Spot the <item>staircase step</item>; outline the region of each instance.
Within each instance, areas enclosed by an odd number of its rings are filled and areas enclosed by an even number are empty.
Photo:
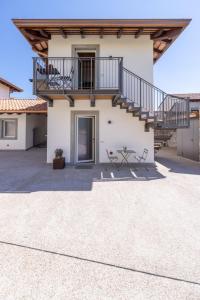
[[[148,116],[149,123],[150,122],[154,122],[154,117],[152,117]]]
[[[134,105],[134,103],[133,103],[129,104],[129,105],[127,109],[127,112],[132,112],[130,113],[139,112],[140,111],[140,107]]]
[[[128,107],[128,103],[127,102],[123,102],[120,104],[120,108],[123,109],[127,109]]]
[[[116,102],[118,105],[123,104],[121,103],[126,103],[127,102],[127,98],[123,97],[119,97]]]
[[[146,121],[145,126],[145,132],[149,132],[150,130],[150,126]]]
[[[120,109],[126,109],[127,114],[128,113],[132,113],[133,117],[139,117],[140,122],[141,121],[145,121],[145,131],[147,131],[148,132],[152,126],[154,122],[154,118],[153,114],[146,110],[145,110],[138,106],[138,104],[130,101],[125,97],[119,97],[116,101],[114,106],[119,105],[120,107]]]
[[[121,100],[125,102],[127,102],[127,98],[125,97],[120,97]]]
[[[140,108],[138,109],[137,110],[133,112],[133,117],[139,117],[141,113],[141,112]]]
[[[150,113],[146,112],[141,112],[139,119],[143,121],[148,119],[148,114]]]

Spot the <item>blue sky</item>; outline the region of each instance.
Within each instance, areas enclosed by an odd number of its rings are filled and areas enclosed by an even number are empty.
[[[23,93],[12,94],[17,97],[32,97],[32,90],[31,83],[27,80],[32,77],[32,58],[35,54],[28,43],[11,22],[11,18],[192,18],[192,22],[175,42],[159,60],[154,67],[154,83],[163,90],[170,93],[177,92],[200,92],[200,1],[198,0],[134,0],[125,0],[121,1],[115,0],[69,0],[1,0],[0,21],[0,76],[14,83],[25,90]]]

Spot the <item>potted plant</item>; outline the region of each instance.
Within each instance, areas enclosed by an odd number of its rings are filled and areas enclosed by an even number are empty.
[[[63,157],[63,150],[59,148],[58,147],[55,151],[55,158],[53,160],[53,169],[63,169],[65,166],[65,157]]]

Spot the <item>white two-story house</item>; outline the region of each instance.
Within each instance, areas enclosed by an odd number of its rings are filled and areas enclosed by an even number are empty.
[[[99,20],[19,19],[13,19],[14,23],[31,45],[33,50],[39,55],[33,59],[33,94],[48,101],[47,163],[51,163],[54,156],[55,148],[62,148],[67,162],[72,164],[86,162],[101,163],[108,162],[107,151],[115,153],[124,147],[134,150],[137,154],[141,155],[145,147],[148,151],[146,162],[154,162],[154,127],[167,128],[188,127],[188,103],[186,99],[167,94],[153,85],[153,65],[185,28],[189,24],[190,20],[181,19],[177,20]],[[135,161],[133,155],[130,161]]]

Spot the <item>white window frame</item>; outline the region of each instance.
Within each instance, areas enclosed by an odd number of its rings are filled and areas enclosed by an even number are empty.
[[[13,118],[4,118],[0,119],[0,139],[7,140],[16,140],[17,138],[17,134],[18,124],[17,119]],[[5,127],[6,122],[13,122],[15,125],[15,135],[13,136],[6,136],[6,125]]]

